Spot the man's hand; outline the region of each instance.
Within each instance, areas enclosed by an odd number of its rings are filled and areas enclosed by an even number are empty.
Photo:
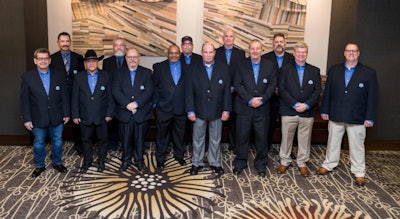
[[[223,121],[227,121],[229,119],[229,115],[230,115],[228,111],[223,111],[222,113],[221,120]]]
[[[370,121],[366,120],[364,122],[364,126],[367,127],[373,127],[374,125],[374,123]]]
[[[24,125],[27,130],[32,131],[33,127],[33,126],[32,122],[25,122]]]
[[[327,114],[321,114],[321,118],[324,120],[329,120],[329,115]]]
[[[105,117],[105,121],[108,122],[112,120],[112,117]]]
[[[296,111],[300,113],[301,113],[307,110],[307,108],[306,104],[302,103],[299,103],[295,105],[296,107]]]
[[[71,117],[65,117],[63,118],[64,124],[64,125],[69,122],[70,118]]]
[[[250,106],[254,108],[257,108],[263,104],[261,102],[262,98],[263,97],[253,97],[251,102]]]
[[[188,115],[187,116],[189,120],[194,122],[196,119],[196,115],[197,114],[193,113]]]
[[[73,121],[73,123],[78,124],[82,121],[81,120],[80,118],[74,118]]]
[[[130,102],[126,107],[129,111],[133,111],[133,110],[137,109],[137,103],[135,102]]]

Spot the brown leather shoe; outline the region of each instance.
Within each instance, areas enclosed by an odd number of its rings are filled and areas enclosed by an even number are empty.
[[[317,174],[320,175],[324,175],[328,173],[329,172],[331,171],[329,171],[325,168],[324,167],[320,167],[317,171]]]
[[[308,177],[309,176],[309,172],[307,168],[308,167],[299,167],[300,172],[303,177]]]
[[[280,174],[281,174],[285,173],[288,167],[289,166],[281,165],[277,168],[277,173]]]
[[[364,186],[365,185],[365,181],[364,177],[356,177],[355,182],[358,186]]]

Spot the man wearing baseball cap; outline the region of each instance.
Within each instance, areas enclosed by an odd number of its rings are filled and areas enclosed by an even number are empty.
[[[193,41],[192,37],[188,36],[183,36],[181,42],[182,42],[181,47],[182,51],[181,58],[182,63],[184,63],[184,68],[185,70],[191,66],[195,63],[200,62],[202,62],[202,56],[193,52]]]

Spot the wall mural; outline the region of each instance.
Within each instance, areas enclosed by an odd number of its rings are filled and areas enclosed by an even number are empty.
[[[87,49],[93,49],[99,54],[112,55],[113,39],[119,36],[126,38],[128,46],[138,48],[142,55],[155,56],[166,56],[167,47],[175,42],[176,36],[176,19],[177,0],[71,0],[73,15],[73,40],[74,50],[79,53],[84,54]],[[217,48],[221,43],[222,32],[227,28],[232,28],[236,34],[236,45],[240,48],[247,50],[249,41],[253,39],[261,40],[267,50],[271,50],[271,44],[273,35],[278,32],[286,33],[289,52],[296,42],[304,40],[304,31],[307,0],[302,0],[204,0],[204,16],[203,41],[212,42]]]

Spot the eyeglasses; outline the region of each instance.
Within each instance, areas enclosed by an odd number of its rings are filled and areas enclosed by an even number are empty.
[[[360,50],[345,50],[345,52],[354,53],[356,53]]]
[[[37,59],[39,61],[47,61],[51,58],[47,57],[36,57],[38,58],[34,58]]]

